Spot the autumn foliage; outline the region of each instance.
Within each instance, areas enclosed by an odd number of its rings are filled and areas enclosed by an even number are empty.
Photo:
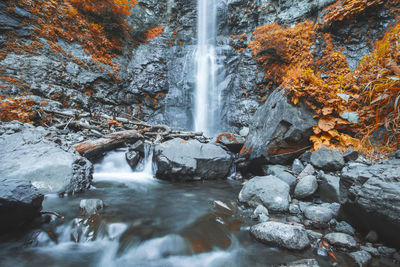
[[[260,63],[265,73],[265,77],[270,83],[270,87],[278,86],[285,89],[292,103],[297,104],[301,101],[305,103],[316,112],[318,119],[318,124],[314,126],[314,134],[310,139],[314,144],[313,149],[317,149],[323,146],[345,150],[351,147],[366,153],[376,150],[387,152],[398,149],[400,140],[399,118],[400,98],[400,22],[393,26],[382,39],[376,42],[372,53],[365,57],[354,72],[349,69],[345,56],[332,40],[330,34],[320,30],[324,25],[314,23],[310,21],[305,21],[292,28],[278,25],[274,23],[257,28],[254,33],[254,39],[248,46],[252,48],[254,58]],[[369,6],[381,4],[381,1],[354,1],[339,1],[331,7],[324,19],[330,22],[344,19],[357,14]],[[382,131],[386,134],[379,139],[384,142],[380,144],[370,142],[373,136]],[[317,53],[315,51],[317,41],[322,44],[322,50]]]

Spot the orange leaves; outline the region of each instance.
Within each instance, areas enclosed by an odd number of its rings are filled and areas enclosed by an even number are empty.
[[[149,39],[154,38],[163,33],[164,29],[164,27],[160,25],[161,26],[157,26],[146,31],[145,35],[146,39]]]
[[[31,109],[34,104],[34,100],[27,98],[22,95],[18,95],[20,96],[6,98],[0,97],[0,121],[7,121],[5,122],[16,120],[27,123],[31,123],[34,116],[34,111]]]
[[[318,126],[321,130],[326,132],[335,128],[336,124],[336,118],[332,116],[325,116],[319,119]]]

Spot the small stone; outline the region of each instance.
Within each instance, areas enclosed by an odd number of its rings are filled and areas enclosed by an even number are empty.
[[[350,235],[354,235],[355,234],[355,230],[351,225],[344,221],[340,221],[342,222],[337,223],[335,229],[335,231],[345,233]]]
[[[322,238],[324,236],[320,233],[312,230],[306,230],[309,238],[311,240],[314,242],[315,242]]]
[[[258,205],[257,207],[252,214],[251,217],[253,220],[257,220],[261,222],[265,222],[269,220],[269,213],[267,208],[266,208],[262,205]]]
[[[271,175],[275,176],[286,183],[293,189],[294,186],[296,181],[296,177],[289,173],[287,167],[279,165],[269,165],[266,171],[266,175]]]
[[[351,236],[347,234],[343,233],[330,233],[324,236],[324,238],[332,245],[338,248],[355,249],[359,246],[358,245],[355,239]]]
[[[294,204],[290,204],[289,206],[289,210],[290,214],[294,214],[295,215],[300,213],[300,209],[298,205]]]
[[[366,238],[366,240],[372,243],[376,243],[378,240],[378,235],[375,231],[371,230],[372,231],[369,231],[365,238]]]
[[[80,207],[84,212],[85,214],[90,216],[91,215],[97,214],[103,210],[104,204],[103,206],[103,201],[99,199],[84,199],[80,201]]]
[[[340,179],[339,177],[325,174],[323,174],[318,177],[319,178],[319,182],[318,191],[320,196],[323,201],[328,202],[340,202],[341,198],[340,187]]]
[[[362,251],[360,251],[349,253],[350,257],[357,263],[359,267],[363,267],[368,266],[369,262],[372,260],[372,256],[366,251],[360,250]]]
[[[318,185],[316,177],[312,175],[308,175],[300,179],[295,188],[294,192],[294,196],[297,198],[305,198],[314,194],[318,187]]]
[[[343,153],[343,157],[345,161],[346,162],[353,161],[357,160],[357,159],[359,155],[360,154],[356,151],[352,149],[350,149],[348,150]]]
[[[302,221],[297,217],[295,216],[288,216],[290,217],[286,217],[286,221],[289,223],[292,223],[301,224]]]
[[[303,171],[305,167],[304,166],[299,159],[295,159],[293,162],[291,170],[292,170],[293,174],[297,176],[298,175]]]
[[[293,262],[280,265],[277,267],[318,267],[320,266],[316,260],[314,259],[303,259],[301,260],[295,261]]]
[[[245,137],[249,134],[249,128],[248,127],[244,127],[240,130],[239,134],[240,136]]]
[[[315,172],[315,171],[314,167],[310,164],[308,164],[304,169],[298,176],[297,179],[299,180],[304,177],[309,175],[313,175]]]

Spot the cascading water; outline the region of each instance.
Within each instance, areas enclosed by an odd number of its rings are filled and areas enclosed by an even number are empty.
[[[218,66],[216,60],[216,47],[217,1],[215,0],[198,0],[198,16],[197,35],[198,41],[195,61],[196,59],[196,80],[195,103],[194,120],[195,130],[204,132],[207,135],[212,135],[216,130],[216,125],[218,124],[219,116],[220,96],[217,84],[217,70]]]

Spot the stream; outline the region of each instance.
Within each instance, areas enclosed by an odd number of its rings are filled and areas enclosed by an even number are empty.
[[[43,205],[43,210],[57,212],[66,218],[60,219],[53,215],[49,216],[50,221],[28,232],[1,237],[0,248],[0,266],[270,266],[306,258],[317,258],[321,266],[331,266],[331,259],[327,257],[318,257],[314,248],[301,252],[293,252],[268,246],[252,239],[248,232],[248,227],[256,223],[248,219],[251,211],[243,209],[237,204],[237,196],[241,188],[241,182],[228,180],[182,183],[167,182],[153,178],[151,160],[147,160],[143,171],[133,172],[126,162],[124,149],[108,153],[103,160],[95,165],[94,181],[93,186],[88,192],[69,197],[60,198],[54,195],[46,195]],[[81,199],[97,199],[104,200],[104,209],[100,214],[89,217],[81,216],[80,206]],[[344,255],[338,254],[342,262],[346,262]],[[345,264],[340,266],[354,266]]]

